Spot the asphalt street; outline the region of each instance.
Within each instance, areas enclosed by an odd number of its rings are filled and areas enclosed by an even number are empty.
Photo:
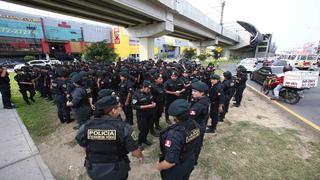
[[[300,101],[300,102],[294,105],[290,105],[283,102],[280,103],[284,105],[288,108],[292,110],[303,117],[311,121],[319,126],[320,126],[320,80],[318,80],[318,85],[316,88],[312,88],[304,91],[303,97]],[[230,64],[226,65],[221,65],[221,69],[232,72],[232,74],[235,74],[236,70],[235,71],[236,67],[235,64]],[[261,87],[261,85],[253,81],[249,80],[249,75],[248,78],[247,84],[251,85],[253,87],[257,90],[260,91]],[[270,95],[272,93],[269,93],[269,97]]]

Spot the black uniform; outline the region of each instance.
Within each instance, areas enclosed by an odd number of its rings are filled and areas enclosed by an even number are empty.
[[[72,91],[71,95],[72,97],[72,101],[71,101],[73,105],[72,108],[73,113],[80,126],[90,119],[91,113],[91,109],[89,103],[88,95],[86,91],[83,87],[77,87]]]
[[[145,93],[138,89],[134,94],[132,98],[132,105],[133,107],[136,111],[137,120],[139,132],[139,136],[138,141],[139,145],[146,142],[147,138],[147,135],[149,132],[151,124],[153,127],[154,113],[154,108],[146,109],[141,109],[142,104],[143,105],[147,105],[152,104],[153,100],[153,97],[151,93]]]
[[[8,109],[12,108],[11,99],[10,81],[9,77],[9,73],[7,71],[4,77],[1,77],[1,72],[0,75],[0,92],[2,96],[2,100],[4,108],[8,108]],[[1,66],[0,68],[2,68]]]
[[[199,124],[200,128],[200,135],[199,142],[197,145],[195,155],[196,160],[195,158],[196,165],[203,144],[203,140],[209,116],[209,111],[210,101],[209,97],[205,96],[201,98],[196,100],[194,98],[191,102],[190,112],[189,113],[191,118],[197,122]]]
[[[236,102],[235,104],[236,106],[240,106],[241,105],[242,97],[245,87],[246,89],[247,73],[239,71],[238,70],[236,77],[237,78],[236,81],[236,89],[235,98]]]
[[[54,97],[57,107],[58,112],[58,116],[60,120],[61,123],[69,122],[70,120],[70,112],[69,107],[66,106],[67,100],[67,88],[68,80],[63,80],[59,78],[57,78],[52,81],[51,86],[52,86],[51,91]]]
[[[107,116],[108,117],[96,118],[85,124],[79,129],[76,139],[79,145],[86,148],[86,153],[85,166],[87,170],[88,176],[94,180],[100,180],[111,179],[109,180],[127,179],[130,168],[129,161],[127,154],[132,151],[138,149],[137,143],[131,127],[127,124],[118,119]]]
[[[218,120],[223,121],[227,112],[228,112],[230,101],[234,94],[236,90],[234,80],[233,78],[229,79],[225,79],[222,83],[222,87],[224,94],[225,98],[224,105],[224,112],[220,113],[220,119]]]
[[[213,85],[210,89],[209,96],[211,104],[210,107],[210,117],[212,121],[212,123],[210,127],[209,128],[214,132],[216,129],[219,119],[219,111],[218,109],[221,104],[224,104],[225,98],[223,92],[222,86],[220,82],[220,80],[217,84]]]
[[[128,104],[126,107],[125,103],[128,95],[130,92],[132,96],[133,92],[133,88],[134,84],[129,80],[124,80],[126,81],[120,82],[119,87],[119,92],[120,102],[123,107],[123,110],[125,114],[126,118],[126,122],[130,124],[131,125],[133,125],[133,113],[131,103],[131,99],[130,99]]]
[[[160,132],[160,148],[161,152],[159,162],[165,160],[170,163],[175,163],[176,165],[169,169],[164,170],[160,172],[162,179],[169,180],[177,180],[188,179],[194,167],[196,161],[195,157],[195,153],[197,145],[199,140],[200,134],[200,128],[198,124],[193,120],[189,119],[189,120],[172,125]]]
[[[154,100],[156,104],[154,119],[154,124],[157,129],[161,129],[160,128],[159,122],[163,112],[164,108],[164,104],[165,100],[164,95],[164,89],[163,84],[155,84],[154,82],[152,89],[152,94],[154,98]]]
[[[29,73],[25,72],[24,74],[17,74],[14,78],[17,82],[19,86],[19,90],[23,97],[24,101],[28,104],[30,104],[29,98],[27,92],[31,93],[30,94],[30,100],[33,101],[34,101],[33,97],[34,97],[36,93],[35,94],[35,89],[33,84],[22,84],[25,83],[32,83],[31,75]]]
[[[174,81],[170,79],[164,83],[164,89],[168,91],[180,91],[184,89],[184,83],[179,79],[178,79],[175,81]],[[165,118],[168,119],[169,117],[168,113],[168,109],[171,103],[177,99],[182,98],[181,95],[181,93],[179,97],[167,93],[165,97]]]

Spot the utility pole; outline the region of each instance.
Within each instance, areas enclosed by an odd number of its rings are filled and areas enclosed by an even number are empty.
[[[223,0],[221,8],[221,14],[220,19],[221,31],[221,35],[223,32],[223,16],[225,4],[225,0]]]

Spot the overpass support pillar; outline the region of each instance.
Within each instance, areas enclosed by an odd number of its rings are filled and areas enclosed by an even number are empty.
[[[231,50],[227,48],[225,48],[224,51],[224,59],[225,57],[228,61],[230,58]]]
[[[147,38],[139,38],[139,57],[140,61],[147,60],[151,58],[152,60],[154,57],[154,38],[150,37],[145,37]]]

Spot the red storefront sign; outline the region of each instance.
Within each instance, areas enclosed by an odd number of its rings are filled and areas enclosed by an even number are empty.
[[[119,27],[115,27],[114,30],[114,44],[120,44],[120,31]]]
[[[69,28],[71,28],[71,25],[68,25],[67,22],[62,22],[58,24],[58,27]]]

